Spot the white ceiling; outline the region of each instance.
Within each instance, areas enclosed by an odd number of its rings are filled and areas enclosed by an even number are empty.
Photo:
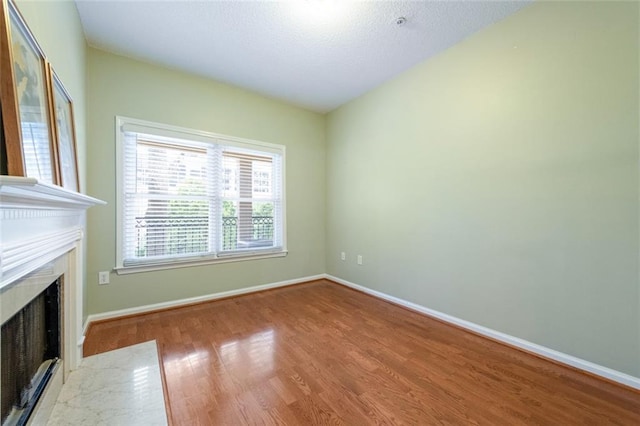
[[[356,1],[334,0],[246,1],[139,1],[75,0],[88,42],[92,46],[112,52],[181,70],[245,88],[319,112],[327,112],[355,98],[414,65],[448,48],[481,29],[527,6],[531,1]],[[403,26],[396,25],[396,17],[407,17]]]

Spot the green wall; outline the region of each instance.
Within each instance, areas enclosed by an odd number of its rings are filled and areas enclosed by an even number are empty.
[[[90,144],[88,148],[88,193],[108,202],[108,206],[92,208],[88,216],[88,313],[92,314],[204,295],[324,273],[325,197],[325,120],[322,115],[284,104],[234,87],[89,48],[88,53],[88,123]],[[203,266],[125,275],[111,274],[110,285],[97,286],[97,271],[110,270],[115,266],[116,207],[115,198],[115,115],[124,116],[284,145],[286,149],[287,242],[289,253],[287,257]]]
[[[557,350],[640,377],[639,188],[638,3],[605,2],[539,2],[490,27],[328,115],[327,130],[327,272],[335,276]],[[364,255],[364,265],[356,265],[356,254]],[[347,261],[340,261],[340,251],[347,252]]]

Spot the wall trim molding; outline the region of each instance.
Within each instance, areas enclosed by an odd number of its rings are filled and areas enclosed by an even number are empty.
[[[153,312],[221,299],[242,295],[309,282],[326,278],[325,274],[310,276],[277,282],[231,290],[194,297],[175,300],[112,311],[88,315],[83,326],[83,342],[91,323],[128,316]]]
[[[371,289],[325,273],[325,278],[334,282],[417,312],[457,326],[508,345],[556,362],[561,363],[606,379],[640,390],[640,378],[597,364],[582,359],[556,350],[479,325],[423,306],[376,290]]]

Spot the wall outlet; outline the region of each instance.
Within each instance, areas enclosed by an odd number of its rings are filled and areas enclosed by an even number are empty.
[[[110,280],[109,273],[109,271],[102,271],[98,273],[99,282],[97,283],[100,285],[109,284]]]
[[[346,260],[346,254],[345,252],[341,252],[341,260],[344,261]]]
[[[363,263],[363,257],[362,255],[358,255],[357,258],[357,263],[358,265],[362,265]]]

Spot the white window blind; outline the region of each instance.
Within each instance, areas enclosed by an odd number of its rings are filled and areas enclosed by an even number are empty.
[[[123,118],[118,118],[121,166],[119,174],[121,193],[119,197],[119,267],[123,268],[148,265],[242,257],[284,251],[284,148],[276,145],[252,142]]]

